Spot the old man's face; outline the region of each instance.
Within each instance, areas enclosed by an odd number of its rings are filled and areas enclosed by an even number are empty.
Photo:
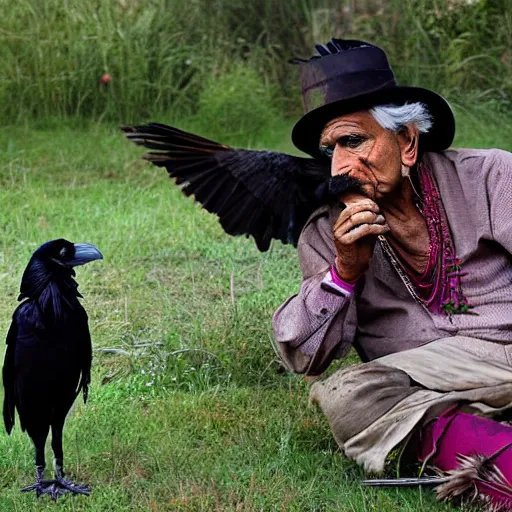
[[[331,175],[348,174],[362,183],[364,192],[373,200],[379,200],[392,193],[398,186],[402,178],[403,137],[383,128],[379,124],[369,112],[363,111],[338,117],[327,124],[322,133],[319,146],[327,147],[332,156]]]

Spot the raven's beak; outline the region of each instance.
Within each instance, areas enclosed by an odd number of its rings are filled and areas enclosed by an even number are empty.
[[[74,244],[75,252],[74,258],[70,263],[72,267],[83,265],[92,261],[100,259],[104,259],[101,253],[94,245],[81,243],[79,244]]]

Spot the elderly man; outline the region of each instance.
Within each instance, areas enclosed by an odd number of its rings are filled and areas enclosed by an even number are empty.
[[[512,404],[512,154],[498,150],[447,150],[454,137],[455,123],[450,107],[441,96],[421,88],[398,86],[383,50],[366,42],[333,40],[327,46],[318,46],[319,55],[302,63],[305,113],[292,131],[296,147],[317,158],[331,158],[331,175],[347,174],[360,181],[364,195],[351,193],[340,197],[340,207],[322,207],[310,217],[299,239],[299,262],[303,277],[299,293],[288,299],[275,313],[273,324],[278,351],[291,371],[320,376],[334,359],[343,358],[353,346],[364,363],[339,370],[323,381],[314,382],[310,393],[327,417],[337,442],[348,456],[372,472],[381,472],[392,449],[407,445],[419,459],[444,470],[458,470],[457,477],[440,490],[446,496],[475,488],[505,510],[512,509],[512,446],[512,427],[497,422]]]

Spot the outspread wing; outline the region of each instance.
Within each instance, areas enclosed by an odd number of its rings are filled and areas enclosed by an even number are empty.
[[[143,157],[154,164],[165,168],[187,196],[192,195],[208,211],[217,214],[224,230],[231,235],[253,235],[259,251],[267,251],[272,238],[296,245],[301,231],[309,216],[323,202],[315,191],[330,178],[329,162],[297,157],[275,152],[235,149],[163,124],[153,123],[146,125],[121,128],[129,140],[152,150]]]
[[[15,405],[16,401],[15,388],[15,348],[17,335],[16,312],[14,313],[7,337],[7,348],[4,361],[3,370],[4,401],[3,406],[3,415],[5,428],[8,434],[10,434],[15,423]]]

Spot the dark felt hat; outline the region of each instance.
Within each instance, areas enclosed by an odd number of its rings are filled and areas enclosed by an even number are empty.
[[[453,113],[448,103],[443,97],[432,91],[419,87],[399,86],[384,51],[380,48],[364,41],[334,39],[325,45],[316,45],[318,54],[306,61],[299,61],[301,66],[302,92],[305,114],[295,125],[292,132],[292,140],[296,147],[314,157],[320,157],[318,148],[321,132],[327,123],[338,116],[371,108],[377,105],[393,104],[402,105],[407,103],[420,102],[426,104],[432,117],[433,125],[428,133],[420,135],[420,150],[425,151],[440,151],[449,147],[453,140],[455,132],[455,121]]]

